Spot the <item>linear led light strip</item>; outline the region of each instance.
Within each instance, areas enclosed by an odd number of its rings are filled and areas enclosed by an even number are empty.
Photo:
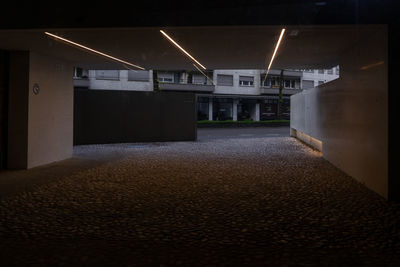
[[[278,49],[284,34],[285,30],[284,27],[281,31],[281,33],[277,43],[273,54],[268,67],[267,72],[265,76],[264,80],[263,84],[264,83],[270,70],[272,64]]]
[[[109,55],[93,49],[80,44],[61,37],[50,33],[49,32],[45,32],[45,34],[55,38],[58,40],[61,40],[69,44],[71,44],[78,47],[83,49],[94,53],[105,57],[123,64],[127,65],[143,70],[145,70],[145,68],[139,66],[125,61]]]
[[[368,65],[361,67],[361,70],[365,70],[371,68],[381,65],[385,62],[383,61],[379,61],[379,62]]]
[[[193,63],[193,66],[201,73],[210,81],[211,81],[212,84],[215,85],[212,79],[207,76],[197,65]]]
[[[205,70],[206,70],[206,67],[205,67],[192,56],[186,51],[176,42],[168,35],[162,30],[159,31],[172,43],[186,55],[200,66]]]

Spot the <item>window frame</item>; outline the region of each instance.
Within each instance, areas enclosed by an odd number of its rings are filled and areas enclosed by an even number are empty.
[[[251,76],[239,75],[239,86],[244,87],[254,87],[254,76]],[[249,78],[253,79],[252,80],[248,79],[250,80],[242,80],[244,77]],[[249,83],[250,84],[245,84],[245,82]]]

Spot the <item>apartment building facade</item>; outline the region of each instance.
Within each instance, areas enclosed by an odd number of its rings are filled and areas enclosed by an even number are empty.
[[[280,107],[280,119],[290,119],[290,96],[300,92],[305,89],[312,88],[339,77],[338,67],[328,70],[275,70],[271,70],[265,78],[266,70],[240,70],[236,69],[207,71],[202,73],[198,71],[172,71],[154,70],[142,71],[120,70],[75,70],[75,87],[82,87],[97,90],[122,90],[151,91],[156,90],[169,91],[194,92],[197,96],[198,120],[231,120],[235,121],[250,120],[256,121],[265,120],[273,120],[278,118],[278,107]],[[283,77],[282,101],[278,106],[279,96],[280,78]]]

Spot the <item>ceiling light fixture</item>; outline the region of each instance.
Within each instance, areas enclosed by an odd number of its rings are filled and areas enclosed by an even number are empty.
[[[186,55],[200,66],[205,70],[206,70],[206,67],[201,64],[192,56],[186,51],[176,42],[168,35],[162,30],[159,31],[172,43]]]
[[[265,76],[264,81],[264,83],[266,79],[269,72],[274,59],[280,44],[282,39],[285,32],[285,31],[284,27],[281,31],[279,38],[277,43],[273,54],[268,67],[267,70],[267,72]]]
[[[139,66],[128,62],[109,55],[104,53],[85,46],[75,42],[69,40],[48,32],[44,32],[45,34],[54,38],[57,40],[60,40],[69,44],[76,46],[85,50],[89,51],[107,58],[120,63],[127,65],[143,70],[145,70],[145,68]]]
[[[379,62],[367,65],[364,66],[360,68],[361,70],[365,70],[381,65],[385,62],[383,61],[379,61]]]
[[[193,63],[193,66],[202,74],[210,81],[211,81],[212,85],[215,85],[212,79],[207,76],[197,65]]]

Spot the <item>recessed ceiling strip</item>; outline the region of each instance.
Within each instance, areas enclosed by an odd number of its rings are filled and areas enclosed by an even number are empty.
[[[283,28],[281,31],[279,38],[277,43],[273,54],[268,67],[267,70],[267,72],[265,76],[264,81],[264,83],[266,79],[272,65],[273,61],[275,57],[281,42],[284,34],[285,33],[285,29]]]
[[[186,51],[176,42],[167,34],[162,30],[159,31],[172,43],[179,49],[187,56],[195,62],[205,70],[206,70],[206,67],[204,66],[199,62],[192,56]]]
[[[54,38],[57,40],[60,40],[72,45],[76,46],[85,50],[89,51],[107,58],[123,64],[127,65],[143,70],[145,70],[145,68],[139,66],[128,62],[109,55],[104,53],[85,46],[80,44],[64,38],[48,32],[45,32],[45,34]]]

